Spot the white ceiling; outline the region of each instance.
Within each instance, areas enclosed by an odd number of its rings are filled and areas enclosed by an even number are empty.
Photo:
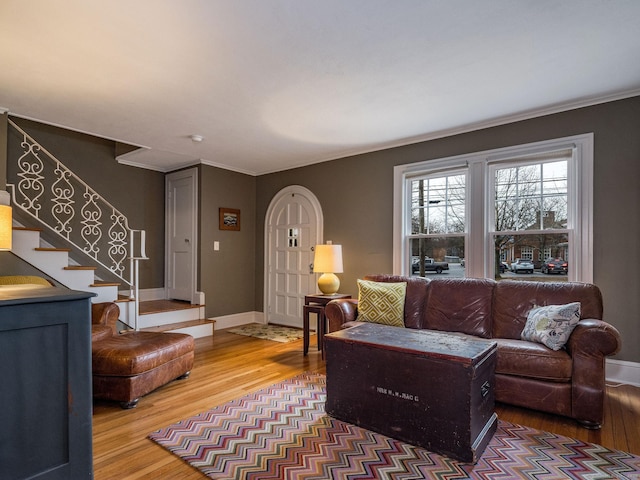
[[[0,0],[0,107],[16,115],[145,147],[126,157],[125,162],[166,172],[198,161],[256,175],[431,138],[617,98],[640,94],[640,0],[97,0]],[[189,139],[193,133],[205,138],[200,144]]]

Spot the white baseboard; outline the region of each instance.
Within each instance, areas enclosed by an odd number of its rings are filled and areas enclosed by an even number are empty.
[[[622,383],[640,387],[640,363],[624,361],[612,359],[606,359],[606,379],[607,383],[615,384]]]
[[[177,333],[183,333],[191,335],[195,338],[210,337],[213,335],[213,324],[209,323],[205,324],[196,326],[188,327],[181,329],[172,330],[172,332]]]
[[[215,330],[231,328],[252,323],[264,323],[264,314],[261,312],[251,311],[253,312],[246,312],[211,318],[215,321]]]

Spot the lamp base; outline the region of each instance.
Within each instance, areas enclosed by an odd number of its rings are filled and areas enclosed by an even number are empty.
[[[332,295],[338,292],[340,282],[338,278],[335,274],[331,273],[323,273],[318,280],[318,287],[321,292],[326,295]]]

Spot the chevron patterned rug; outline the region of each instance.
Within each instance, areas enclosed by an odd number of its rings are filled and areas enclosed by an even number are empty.
[[[537,479],[640,479],[640,456],[501,421],[493,438],[477,464],[465,464],[331,418],[324,413],[325,376],[317,374],[303,374],[152,433],[149,437],[212,479],[257,480],[310,479],[432,479]]]

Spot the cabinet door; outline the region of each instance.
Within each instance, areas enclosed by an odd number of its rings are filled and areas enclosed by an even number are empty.
[[[92,478],[92,463],[90,321],[90,304],[88,298],[65,301],[40,301],[15,305],[4,305],[0,301],[0,377],[2,381],[0,388],[0,479],[26,478],[51,479],[67,478]]]

